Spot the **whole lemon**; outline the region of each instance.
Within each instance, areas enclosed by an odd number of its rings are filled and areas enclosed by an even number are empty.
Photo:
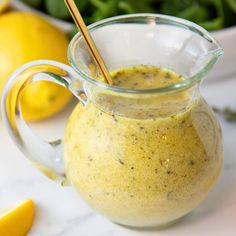
[[[67,52],[68,40],[65,34],[42,18],[42,17],[29,13],[19,12],[10,12],[0,16],[0,95],[5,83],[8,78],[16,69],[24,64],[33,60],[44,59],[54,60],[67,63]],[[21,99],[22,112],[25,119],[33,121],[45,118],[54,114],[59,111],[68,103],[71,98],[71,93],[64,88],[51,82],[41,81],[32,84],[24,90]]]

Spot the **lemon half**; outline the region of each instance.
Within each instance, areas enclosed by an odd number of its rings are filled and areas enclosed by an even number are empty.
[[[34,203],[31,199],[29,199],[17,204],[16,206],[11,208],[11,209],[0,212],[0,235],[3,236],[25,236],[30,229],[32,225],[34,217],[35,212],[35,208]]]

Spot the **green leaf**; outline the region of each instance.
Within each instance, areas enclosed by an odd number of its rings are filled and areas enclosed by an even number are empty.
[[[123,14],[134,13],[152,13],[156,12],[155,6],[153,5],[159,1],[151,0],[140,1],[134,0],[121,0],[119,1],[118,2],[118,7],[119,11]]]
[[[46,0],[45,5],[47,12],[51,15],[61,19],[70,19],[71,17],[71,16],[67,7],[64,2],[64,0]]]
[[[216,30],[236,24],[236,0],[74,0],[81,13],[87,25],[105,18],[113,16],[134,13],[160,13],[180,17],[194,22],[202,26],[208,30]],[[20,0],[26,3],[37,8],[44,9],[47,13],[60,19],[72,21],[70,14],[65,5],[63,0]]]
[[[230,9],[235,13],[236,13],[236,0],[226,0],[227,3]]]
[[[236,121],[236,111],[231,109],[230,107],[226,107],[222,109],[215,107],[213,107],[213,110],[217,113],[223,116],[226,121],[230,121],[231,122]]]
[[[35,8],[40,8],[42,5],[44,1],[45,0],[20,0],[25,3],[26,3],[26,4],[31,6]]]
[[[199,4],[195,4],[190,7],[186,9],[185,9],[178,14],[178,16],[189,20],[194,21],[202,22],[208,19],[208,13],[207,9],[203,6],[200,6]]]
[[[181,1],[173,0],[164,0],[166,1],[162,1],[161,7],[160,9],[163,14],[168,14],[178,16],[194,22],[202,26],[208,30],[216,30],[224,27],[224,14],[222,4],[222,0],[194,0],[196,1],[190,0]]]
[[[235,3],[234,3],[235,1],[230,0],[221,1],[223,2],[223,9],[225,17],[224,20],[224,24],[226,27],[231,26],[236,24],[236,18]]]
[[[218,30],[224,27],[224,22],[222,17],[217,18],[212,20],[199,23],[199,25],[200,25],[204,28],[210,31],[213,31]]]
[[[78,31],[78,29],[76,25],[73,25],[72,29],[70,31],[67,35],[69,39],[70,41]]]

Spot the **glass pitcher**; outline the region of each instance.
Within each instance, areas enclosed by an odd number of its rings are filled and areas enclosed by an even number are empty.
[[[185,79],[179,82],[165,87],[149,89],[128,89],[106,84],[100,80],[101,75],[79,32],[71,41],[68,52],[70,66],[58,62],[43,60],[31,62],[18,69],[10,78],[3,93],[2,104],[3,121],[9,133],[19,147],[29,159],[55,171],[59,178],[65,175],[70,183],[93,208],[113,221],[125,225],[137,227],[146,227],[159,226],[172,222],[188,213],[204,199],[219,175],[221,170],[223,159],[222,137],[220,127],[211,109],[200,95],[199,88],[201,80],[209,71],[223,52],[222,48],[208,32],[194,23],[174,17],[154,14],[135,14],[110,18],[91,25],[89,29],[102,56],[109,70],[136,65],[149,65],[167,69],[182,75]],[[45,80],[54,82],[69,89],[79,101],[68,121],[63,141],[59,140],[51,142],[43,140],[32,132],[22,118],[19,101],[20,95],[27,85],[40,80]]]

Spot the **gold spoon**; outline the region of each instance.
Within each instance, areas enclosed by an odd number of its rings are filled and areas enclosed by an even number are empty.
[[[73,0],[64,0],[74,20],[74,21],[79,29],[93,57],[100,69],[104,77],[108,84],[112,85],[112,79],[100,54],[89,32],[77,7]]]

